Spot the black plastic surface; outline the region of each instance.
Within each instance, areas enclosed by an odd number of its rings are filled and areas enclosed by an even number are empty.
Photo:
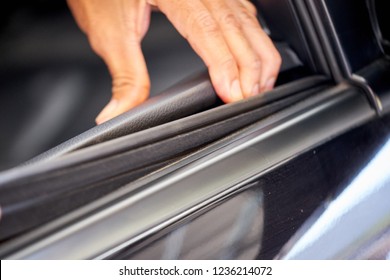
[[[383,55],[379,44],[378,39],[375,35],[370,17],[369,11],[366,0],[326,0],[327,8],[331,18],[342,47],[350,65],[352,72],[355,72],[379,58]]]
[[[57,157],[82,148],[93,145],[136,132],[200,112],[215,106],[220,102],[212,87],[207,72],[199,75],[189,78],[166,92],[152,98],[135,108],[113,119],[91,129],[75,137],[29,161],[29,164],[39,161]]]
[[[81,150],[59,159],[20,167],[0,174],[0,203],[2,211],[0,238],[8,237],[48,221],[74,209],[108,193],[179,158],[194,150],[228,135],[256,121],[266,117],[303,99],[317,92],[326,85],[321,77],[312,77],[281,88],[264,96],[260,96],[234,104],[225,105],[192,117],[127,136]]]
[[[386,118],[372,121],[305,153],[270,172],[254,183],[250,183],[248,189],[242,188],[248,193],[254,192],[263,194],[263,217],[257,213],[257,222],[251,221],[251,217],[243,218],[234,222],[237,226],[246,222],[259,226],[261,238],[254,240],[245,237],[237,244],[229,248],[232,252],[236,252],[234,248],[258,248],[256,259],[273,259],[285,244],[312,214],[319,207],[332,198],[351,182],[355,176],[363,169],[389,137],[390,131],[390,119],[388,115]],[[162,249],[167,243],[170,236],[176,232],[184,230],[182,243],[175,259],[187,259],[191,251],[204,246],[205,240],[200,241],[193,237],[203,234],[204,230],[197,220],[207,216],[215,210],[208,209],[198,217],[190,219],[142,240],[138,244],[127,247],[112,257],[116,259],[163,259]],[[222,227],[217,223],[208,222],[207,232],[213,232],[222,238],[228,229]],[[234,258],[235,254],[226,256],[215,255],[213,250],[205,250],[205,254],[197,257],[202,258],[222,258]],[[218,243],[219,247],[227,246],[228,241]],[[233,210],[225,212],[230,214]],[[238,198],[243,194],[237,194]]]
[[[388,7],[388,2],[385,0],[370,0],[372,3],[373,8],[373,12],[376,14],[378,27],[379,28],[381,40],[383,47],[387,54],[390,54],[390,22]]]
[[[314,41],[317,41],[314,34],[309,35],[311,26],[304,26],[303,19],[304,15],[300,13],[297,8],[294,0],[280,0],[276,1],[260,0],[255,1],[259,11],[266,22],[266,27],[269,29],[270,35],[275,41],[282,41],[289,45],[290,47],[302,62],[304,66],[308,68],[312,73],[323,74],[327,74],[328,72],[327,66],[324,62],[321,51],[318,46]]]

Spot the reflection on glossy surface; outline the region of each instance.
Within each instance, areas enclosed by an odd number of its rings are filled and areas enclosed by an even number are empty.
[[[362,247],[354,258],[357,259],[381,260],[390,260],[390,227],[387,231],[387,232],[379,234],[378,236],[374,236],[373,240],[369,242],[368,246]]]
[[[372,258],[385,257],[390,247],[384,245],[389,242],[390,216],[390,205],[389,201],[390,193],[390,174],[388,164],[388,160],[390,157],[390,141],[388,141],[371,161],[339,196],[331,202],[324,212],[317,219],[312,218],[314,221],[291,248],[282,254],[282,258],[289,259],[329,259]],[[379,243],[384,246],[378,246]]]
[[[263,228],[263,193],[258,189],[252,188],[226,201],[191,221],[166,234],[151,244],[141,244],[136,252],[124,251],[115,258],[144,259],[253,259],[256,255],[259,249]]]
[[[307,230],[314,222],[304,222],[311,216],[319,217],[313,213],[322,213],[324,207],[336,194],[345,189],[377,153],[389,137],[390,133],[390,117],[385,117],[370,122],[362,126],[358,127],[339,137],[333,139],[280,166],[262,178],[265,197],[265,220],[262,249],[258,256],[259,259],[271,259],[280,254],[280,250],[284,247],[283,256]]]

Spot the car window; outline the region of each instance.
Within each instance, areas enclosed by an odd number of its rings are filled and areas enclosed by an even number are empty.
[[[95,129],[94,118],[110,97],[111,81],[105,65],[92,51],[85,36],[77,27],[69,11],[64,2],[41,1],[33,5],[26,1],[20,1],[4,9],[0,30],[1,42],[0,68],[4,69],[0,82],[1,95],[0,106],[0,129],[5,132],[1,134],[0,143],[2,152],[0,158],[0,170],[4,170],[19,164],[88,130],[93,129],[92,135],[102,130],[109,132],[104,137],[95,135],[99,140],[92,143],[104,141],[186,116],[172,111],[167,111],[168,117],[162,117],[161,111],[166,109],[152,111],[138,121],[139,125],[130,129],[106,126],[100,129]],[[151,96],[158,95],[171,86],[194,73],[206,70],[205,66],[181,36],[176,32],[163,15],[154,12],[152,19],[151,29],[144,41],[143,47],[149,67],[152,83]],[[278,10],[290,23],[289,31],[280,33],[284,28],[275,23],[275,19],[280,17],[272,6],[259,6],[259,11],[268,30],[283,58],[283,62],[279,79],[276,85],[281,85],[313,75],[325,73],[326,64],[315,58],[320,53],[305,42],[310,39],[301,35],[302,31],[294,18],[290,16],[287,5],[282,5]],[[210,106],[206,101],[196,103],[192,98],[189,102],[193,102],[192,111],[185,107],[182,111],[190,114],[223,104],[215,99]],[[133,119],[137,111],[126,118],[122,118],[122,122]],[[160,122],[152,123],[143,120],[162,118]],[[161,101],[152,101],[146,110]],[[186,103],[178,100],[178,105]],[[181,106],[175,106],[179,112]]]

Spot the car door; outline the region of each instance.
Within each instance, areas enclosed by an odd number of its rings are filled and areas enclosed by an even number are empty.
[[[1,255],[10,258],[111,258],[192,259],[275,258],[286,244],[310,217],[340,193],[351,179],[373,156],[386,141],[388,134],[386,87],[378,77],[388,70],[386,54],[374,28],[370,9],[356,9],[360,14],[350,20],[366,18],[368,37],[379,52],[354,69],[347,67],[357,56],[345,57],[341,38],[345,33],[336,29],[337,13],[329,13],[349,6],[353,15],[355,4],[326,1],[258,1],[261,19],[282,54],[284,62],[276,88],[272,92],[233,104],[221,105],[212,89],[206,74],[193,77],[143,105],[103,125],[99,126],[44,154],[24,166],[1,173],[0,181],[2,216],[0,223],[2,240]],[[365,71],[377,59],[383,60],[382,66]],[[376,87],[378,80],[382,83],[379,92]],[[329,17],[320,17],[323,12]]]

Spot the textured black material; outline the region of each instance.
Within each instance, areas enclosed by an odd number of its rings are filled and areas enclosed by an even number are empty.
[[[0,238],[6,238],[42,224],[108,193],[127,183],[166,165],[189,153],[274,113],[320,90],[325,80],[322,76],[314,76],[296,81],[280,87],[270,93],[237,103],[214,108],[221,104],[212,87],[207,74],[203,73],[186,81],[158,96],[152,98],[140,106],[102,125],[96,127],[31,160],[28,164],[0,174],[0,200],[3,216],[0,222]],[[278,84],[301,78],[316,72],[318,66],[310,50],[299,21],[288,1],[283,1],[283,11],[276,16],[288,15],[288,26],[293,28],[279,39],[285,42],[282,49],[287,51],[285,57],[291,57],[293,66],[279,76]],[[272,34],[277,34],[271,24]],[[272,5],[273,12],[277,12]]]
[[[313,77],[284,86],[264,96],[260,96],[234,104],[225,105],[194,116],[98,145],[71,154],[63,158],[34,165],[20,167],[0,174],[0,203],[3,215],[0,224],[0,240],[41,224],[83,205],[137,178],[162,166],[168,162],[176,159],[194,150],[223,137],[293,104],[298,101],[320,90],[319,85],[325,81],[320,77]]]
[[[75,150],[129,134],[168,122],[199,112],[203,111],[215,105],[218,101],[210,82],[207,73],[203,73],[186,80],[163,93],[150,99],[136,108],[113,119],[89,130],[40,155],[28,162],[34,162],[48,159],[60,156]]]
[[[50,159],[56,158],[77,150],[123,136],[140,131],[204,111],[211,108],[219,106],[223,103],[217,96],[211,84],[208,74],[205,72],[190,77],[163,93],[150,99],[139,106],[107,122],[93,128],[57,146],[25,163],[26,164],[32,164]],[[288,70],[279,74],[277,85],[284,84],[310,75],[306,67],[299,66]],[[260,102],[266,101],[266,98]]]

